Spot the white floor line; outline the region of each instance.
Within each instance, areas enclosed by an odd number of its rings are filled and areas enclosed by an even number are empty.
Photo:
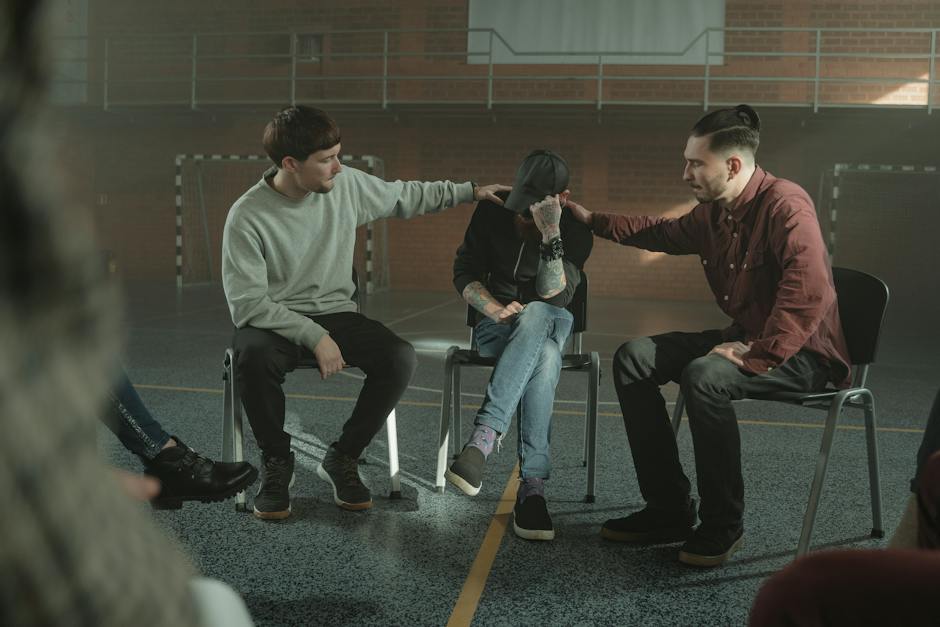
[[[414,318],[455,303],[456,299],[452,298],[438,304],[419,311],[391,321],[382,323],[389,328],[394,325]]]
[[[442,394],[444,390],[419,386],[409,385],[407,389],[412,390],[437,394]],[[585,400],[554,399],[556,404],[585,404]],[[344,370],[339,372],[340,375],[359,380],[364,380],[364,376],[351,373]],[[461,397],[484,398],[483,394],[477,393],[465,392],[461,391]],[[619,402],[613,401],[598,401],[598,405],[611,405],[609,406],[619,405]],[[666,405],[675,405],[675,401],[666,401]],[[747,401],[752,399],[743,399]]]

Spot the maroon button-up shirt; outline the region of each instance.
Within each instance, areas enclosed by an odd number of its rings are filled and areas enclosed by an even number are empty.
[[[698,254],[719,307],[733,319],[733,325],[724,331],[725,339],[754,343],[743,357],[744,369],[755,374],[767,372],[804,348],[824,358],[830,366],[832,383],[843,387],[848,385],[850,370],[847,346],[843,335],[829,261],[812,201],[802,188],[793,182],[777,178],[758,167],[731,209],[722,209],[717,202],[699,204],[678,219],[594,213],[593,233],[619,243],[671,254]]]

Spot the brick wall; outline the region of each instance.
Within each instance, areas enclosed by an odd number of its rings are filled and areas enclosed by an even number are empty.
[[[590,107],[497,107],[491,112],[478,105],[441,107],[393,107],[386,112],[375,107],[327,106],[342,125],[346,154],[374,154],[386,160],[386,178],[497,181],[510,183],[518,160],[534,147],[551,147],[567,157],[572,167],[574,196],[590,208],[623,213],[678,214],[693,206],[691,197],[681,180],[682,153],[687,131],[701,113],[701,107],[612,106],[598,113]],[[195,112],[167,109],[69,112],[66,142],[75,147],[64,156],[77,185],[74,193],[94,207],[103,246],[114,252],[124,274],[131,279],[172,281],[174,276],[174,155],[178,153],[260,153],[260,132],[277,103],[238,112],[209,107]],[[435,2],[223,2],[185,3],[102,0],[91,5],[93,33],[108,33],[371,28],[465,28],[466,0]],[[759,161],[774,173],[797,181],[816,197],[821,173],[836,162],[936,163],[937,114],[928,117],[924,111],[865,111],[788,109],[762,108],[765,127]],[[822,0],[802,2],[728,0],[727,26],[842,26],[864,28],[940,26],[939,3],[929,1],[845,3]],[[589,266],[593,293],[633,298],[710,299],[696,259],[667,257],[597,241]],[[450,266],[472,208],[465,206],[434,216],[390,224],[391,277],[395,287],[450,290]],[[610,99],[701,100],[700,87],[692,83],[610,82],[604,95]],[[781,102],[805,101],[811,87],[795,83],[773,86],[731,83],[713,85],[712,98],[734,102],[775,97]],[[725,49],[799,50],[814,42],[815,36],[799,33],[753,35],[745,32],[728,36]],[[395,86],[390,97],[471,99],[480,85],[467,81],[454,84]],[[738,67],[713,68],[715,76],[744,69],[762,73],[772,63],[779,73],[798,76],[814,70],[812,60],[748,59],[733,61]],[[869,47],[900,52],[920,46],[910,36],[872,41],[849,33],[825,42],[828,51]],[[464,38],[428,34],[394,38],[394,46],[411,51],[463,51]],[[496,92],[557,97],[571,93],[572,86],[546,82],[525,86],[505,80]],[[887,97],[848,82],[832,89],[848,98]],[[412,71],[434,71],[438,59],[419,56],[401,62]],[[849,76],[871,71],[870,64],[845,64],[832,70]],[[375,41],[366,35],[343,42],[354,49],[375,49]],[[349,95],[374,94],[374,85],[347,86]],[[937,229],[940,211],[924,217],[925,228]],[[655,72],[681,75],[693,69],[658,67]],[[891,246],[869,231],[873,246]],[[629,71],[621,66],[609,68],[611,73]],[[506,68],[504,73],[521,72],[526,68]],[[592,97],[587,82],[580,93]]]
[[[243,58],[234,62],[208,58],[198,60],[197,102],[232,100],[259,103],[265,94],[284,101],[290,97],[289,77],[293,71],[301,79],[294,95],[301,100],[380,103],[383,98],[383,61],[376,55],[385,48],[383,29],[398,31],[388,35],[390,53],[429,53],[390,57],[385,97],[392,102],[432,101],[485,103],[488,97],[487,66],[466,63],[464,33],[423,33],[420,29],[462,29],[467,27],[467,0],[388,2],[362,0],[339,3],[322,1],[222,2],[214,0],[194,4],[180,0],[161,2],[102,0],[91,5],[91,22],[99,56],[104,36],[111,37],[110,78],[159,75],[172,83],[114,85],[110,97],[114,102],[162,99],[186,103],[190,97],[191,65],[186,57],[193,46],[188,33],[202,33],[197,44],[201,55],[219,52],[281,55],[267,58]],[[876,101],[900,104],[925,104],[926,86],[908,83],[928,77],[928,59],[873,60],[832,56],[847,53],[930,54],[929,33],[896,33],[877,29],[939,27],[940,3],[929,0],[849,3],[833,1],[727,0],[725,25],[730,28],[855,28],[859,31],[825,33],[820,42],[820,77],[848,82],[824,84],[816,95],[812,82],[816,69],[814,32],[727,31],[723,63],[712,68],[708,96],[709,102],[734,102],[742,99],[762,102],[801,103],[855,104]],[[573,100],[590,104],[597,99],[597,65],[495,65],[492,95],[497,102]],[[704,98],[703,66],[636,66],[606,65],[601,94],[606,102],[700,101]],[[325,32],[321,61],[291,66],[290,32]],[[210,80],[216,77],[263,77],[267,80],[244,80],[239,84]],[[759,82],[725,79],[751,76],[776,77],[788,80]],[[897,84],[878,85],[865,79],[897,76]],[[733,55],[756,52],[800,54],[794,57]],[[168,48],[184,57],[167,59],[154,54]],[[372,76],[361,80],[327,80],[335,76]],[[424,80],[434,76],[457,76],[464,80]],[[673,80],[642,79],[649,75],[677,77]],[[262,36],[246,34],[260,31],[282,33]],[[532,73],[546,78],[535,80],[521,78]],[[458,53],[451,56],[434,56],[430,53]],[[374,31],[329,33],[353,29]],[[169,36],[152,39],[154,32]],[[368,54],[373,56],[330,56]]]

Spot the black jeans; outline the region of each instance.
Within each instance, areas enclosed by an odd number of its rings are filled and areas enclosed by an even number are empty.
[[[338,346],[346,363],[362,370],[366,378],[350,418],[345,423],[336,447],[349,456],[358,457],[379,430],[406,390],[417,364],[414,348],[380,323],[353,311],[309,317],[325,328]],[[236,329],[233,342],[236,353],[236,378],[248,419],[260,449],[267,455],[287,456],[290,448],[290,435],[284,431],[285,413],[285,397],[282,387],[286,374],[294,370],[301,359],[313,359],[312,350],[299,346],[271,331],[250,327]]]
[[[668,381],[679,382],[685,398],[695,457],[701,521],[709,525],[727,527],[742,526],[744,508],[740,453],[740,438],[732,401],[773,392],[808,392],[824,389],[829,375],[829,367],[809,352],[801,351],[770,372],[758,375],[746,373],[720,355],[707,355],[712,348],[723,341],[719,330],[696,333],[676,332],[631,340],[618,348],[613,361],[614,382],[621,408],[642,496],[650,506],[666,509],[680,509],[687,505],[691,484],[682,470],[668,412],[658,387]]]

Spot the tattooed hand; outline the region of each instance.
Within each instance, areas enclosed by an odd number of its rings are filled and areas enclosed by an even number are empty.
[[[545,243],[556,237],[560,236],[560,229],[559,225],[562,211],[559,199],[557,195],[553,196],[546,196],[545,199],[530,206],[530,210],[537,227],[542,234]]]
[[[513,320],[519,313],[521,313],[525,306],[516,301],[513,301],[490,317],[496,322],[502,324],[507,324]]]

